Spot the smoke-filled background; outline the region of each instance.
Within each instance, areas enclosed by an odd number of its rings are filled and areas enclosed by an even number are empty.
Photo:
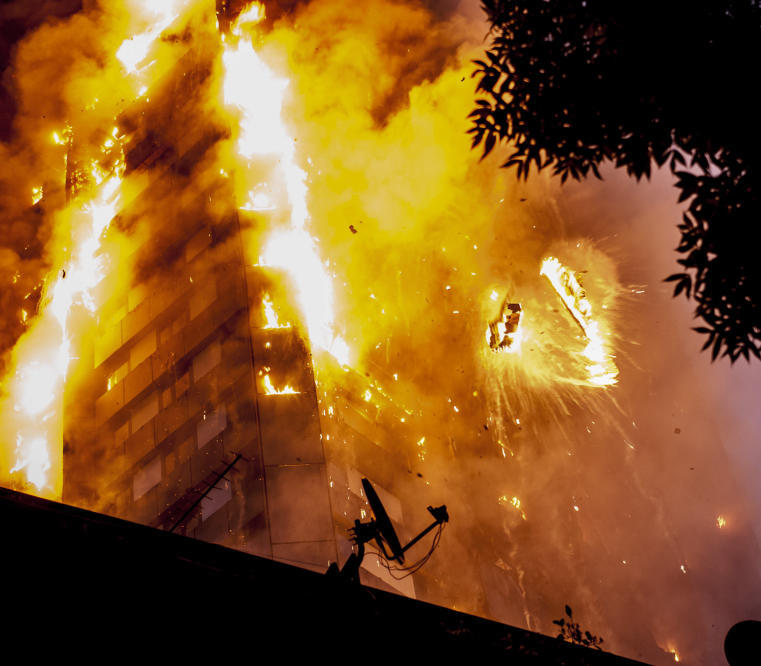
[[[353,368],[374,378],[410,414],[402,444],[413,448],[425,437],[418,474],[399,480],[426,502],[448,504],[453,520],[429,566],[445,592],[433,601],[549,634],[568,603],[583,627],[605,638],[605,649],[655,663],[721,664],[721,644],[728,628],[738,620],[761,617],[758,529],[761,495],[755,474],[761,462],[758,366],[711,364],[693,333],[689,302],[672,300],[663,279],[674,270],[679,210],[669,175],[657,173],[651,182],[639,184],[610,169],[603,180],[561,185],[544,173],[521,183],[500,168],[498,155],[481,162],[469,146],[467,115],[473,106],[472,58],[479,57],[489,36],[476,1],[418,2],[316,0],[267,8],[272,19],[256,47],[269,65],[290,80],[286,118],[308,176],[311,231],[334,276],[336,324],[349,346]],[[3,285],[0,343],[7,353],[23,331],[19,310],[34,307],[35,291],[49,268],[55,214],[31,205],[27,194],[43,182],[52,209],[62,156],[51,149],[48,135],[68,121],[76,126],[79,101],[89,98],[88,80],[103,81],[109,37],[123,19],[96,4],[19,2],[3,5],[3,103],[0,152],[0,279]],[[620,374],[618,385],[602,389],[585,382],[580,331],[538,268],[546,256],[555,256],[581,274],[592,306],[605,325]],[[494,354],[486,345],[485,330],[505,296],[523,305],[527,334],[519,354]],[[119,96],[101,112],[110,118],[119,108]]]

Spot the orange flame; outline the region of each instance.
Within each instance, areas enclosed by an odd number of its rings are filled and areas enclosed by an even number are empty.
[[[265,390],[266,395],[298,394],[299,392],[289,385],[287,385],[281,389],[276,389],[273,385],[271,380],[269,374],[265,374],[262,381],[262,384]]]
[[[15,460],[8,473],[24,472],[24,486],[32,486],[41,495],[59,498],[61,491],[61,444],[62,420],[61,407],[64,383],[72,355],[68,326],[69,314],[73,305],[80,304],[92,312],[94,308],[91,292],[103,277],[102,259],[97,255],[102,235],[117,212],[123,162],[119,162],[111,175],[98,189],[93,200],[72,212],[72,217],[82,221],[74,230],[75,244],[67,263],[61,262],[48,281],[37,316],[23,338],[14,347],[15,370],[10,389],[13,404],[12,413],[5,416],[5,420],[16,430]]]
[[[268,295],[265,295],[262,302],[264,308],[265,322],[265,329],[291,328],[291,324],[287,322],[281,325],[272,301]]]
[[[100,254],[102,237],[121,206],[121,185],[125,166],[122,154],[115,162],[111,157],[116,151],[121,152],[119,130],[114,126],[100,148],[100,154],[90,160],[71,192],[80,199],[59,215],[56,243],[51,249],[54,259],[52,269],[45,283],[37,313],[21,312],[27,329],[12,351],[11,369],[3,381],[8,396],[0,407],[6,432],[6,449],[0,451],[0,475],[11,477],[5,482],[46,497],[60,499],[62,490],[62,473],[63,391],[70,363],[74,355],[70,331],[70,317],[73,306],[81,306],[91,313],[95,311],[93,291],[104,276],[104,259]],[[188,5],[190,0],[132,0],[128,8],[138,11],[153,24],[147,31],[123,40],[115,55],[131,73],[136,73],[159,34],[177,18],[180,9]],[[64,129],[51,134],[52,144],[72,148],[74,132],[68,123]],[[41,186],[33,190],[33,204],[45,195]],[[97,98],[84,107],[91,110],[99,102]],[[15,448],[10,451],[7,442],[15,439]]]
[[[239,18],[230,30],[235,40],[225,46],[223,57],[224,76],[223,89],[225,104],[234,109],[239,117],[239,131],[235,145],[242,172],[254,159],[275,158],[277,164],[275,177],[283,182],[284,200],[276,203],[255,190],[258,183],[249,185],[246,201],[240,208],[249,210],[282,209],[289,211],[288,225],[272,233],[262,253],[262,264],[285,269],[294,280],[299,304],[303,314],[312,344],[331,353],[341,364],[348,364],[349,348],[336,331],[333,308],[334,295],[332,281],[319,254],[316,240],[308,231],[309,214],[307,206],[307,173],[298,165],[295,142],[282,120],[282,112],[288,80],[276,75],[256,52],[244,28],[260,21],[265,16],[261,3],[253,3]]]

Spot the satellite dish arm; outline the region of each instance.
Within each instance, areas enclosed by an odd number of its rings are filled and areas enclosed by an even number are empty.
[[[402,553],[405,552],[419,541],[432,530],[439,525],[448,522],[449,518],[446,505],[436,507],[428,506],[427,509],[431,513],[435,520],[402,548]],[[394,559],[387,554],[384,547],[383,551],[388,559]]]
[[[399,541],[388,516],[377,494],[368,479],[363,478],[362,483],[368,502],[376,518],[366,523],[355,520],[354,527],[349,529],[350,540],[357,546],[357,552],[350,555],[340,572],[336,563],[331,564],[327,572],[333,575],[338,574],[351,581],[359,583],[359,569],[362,563],[365,552],[364,544],[370,541],[375,540],[380,550],[388,561],[404,562],[404,553],[436,527],[448,522],[449,518],[446,505],[437,507],[427,506],[428,510],[434,518],[434,522],[416,536],[403,547]],[[387,544],[392,553],[386,549]]]
[[[387,560],[392,561],[396,560],[398,556],[393,553],[389,553],[386,548],[384,540],[380,534],[375,539],[376,543],[383,554]],[[404,551],[403,547],[400,552],[403,553]]]

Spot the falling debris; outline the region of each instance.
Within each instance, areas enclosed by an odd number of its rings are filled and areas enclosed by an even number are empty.
[[[489,323],[486,335],[487,343],[492,350],[496,352],[503,352],[501,351],[513,352],[519,349],[521,338],[520,326],[522,314],[522,306],[518,303],[512,303],[506,298],[501,307],[498,317]]]
[[[599,322],[592,317],[592,306],[576,272],[569,269],[554,257],[549,257],[543,261],[540,274],[546,276],[571,315],[582,330],[588,342],[583,354],[590,362],[587,368],[590,382],[598,386],[608,386],[617,383],[618,370],[608,349],[605,337],[600,328]]]

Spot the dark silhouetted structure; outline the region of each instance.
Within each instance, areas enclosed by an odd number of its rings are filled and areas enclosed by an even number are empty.
[[[380,591],[343,583],[338,579],[222,547],[0,488],[0,522],[3,526],[4,602],[12,617],[3,626],[7,640],[48,642],[60,653],[90,654],[93,649],[106,649],[103,659],[135,653],[151,659],[158,654],[198,657],[209,649],[226,658],[266,654],[286,662],[294,655],[335,658],[339,654],[346,660],[387,658],[407,663],[416,658],[495,662],[576,665],[588,664],[633,665],[640,663],[537,634]]]

